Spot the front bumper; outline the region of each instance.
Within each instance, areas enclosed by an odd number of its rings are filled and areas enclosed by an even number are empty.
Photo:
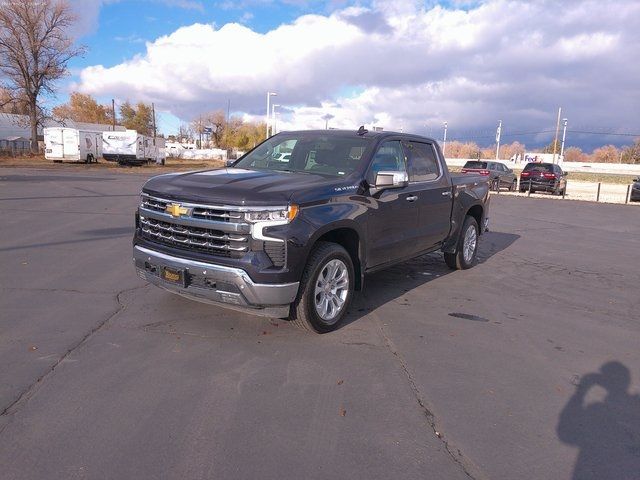
[[[186,259],[158,252],[139,246],[134,246],[133,259],[138,275],[143,279],[168,291],[196,300],[259,315],[280,318],[289,316],[289,306],[295,299],[299,286],[299,282],[279,284],[266,284],[254,283],[245,271],[241,269]],[[184,280],[182,284],[171,283],[161,278],[161,271],[166,267],[183,272]]]

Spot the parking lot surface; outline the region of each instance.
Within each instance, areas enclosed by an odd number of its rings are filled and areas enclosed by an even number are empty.
[[[304,333],[282,320],[264,319],[189,301],[146,284],[135,275],[131,260],[132,217],[145,176],[68,171],[59,172],[9,168],[0,170],[0,263],[2,267],[0,337],[0,463],[3,479],[132,478],[260,478],[501,479],[640,478],[640,209],[632,206],[553,201],[502,195],[492,197],[491,230],[481,241],[480,264],[468,271],[448,271],[440,254],[430,254],[368,277],[365,292],[356,296],[345,327],[323,336]]]

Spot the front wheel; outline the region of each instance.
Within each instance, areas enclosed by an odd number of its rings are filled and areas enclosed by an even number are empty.
[[[306,265],[301,282],[298,296],[292,307],[291,318],[292,322],[302,328],[320,333],[327,333],[338,328],[347,310],[354,292],[354,267],[350,256],[346,250],[338,244],[327,242],[319,242],[314,248]]]
[[[472,216],[467,216],[463,224],[456,249],[456,253],[444,253],[445,263],[452,269],[457,270],[470,268],[475,264],[477,257],[479,230],[476,220]]]

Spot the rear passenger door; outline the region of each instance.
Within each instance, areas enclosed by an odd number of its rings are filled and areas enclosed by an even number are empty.
[[[445,240],[449,233],[452,204],[452,189],[447,177],[444,173],[437,157],[436,151],[432,143],[413,141],[402,141],[403,146],[407,160],[409,180],[409,186],[417,197],[416,202],[418,206],[418,221],[413,231],[413,248],[415,253],[435,248]]]

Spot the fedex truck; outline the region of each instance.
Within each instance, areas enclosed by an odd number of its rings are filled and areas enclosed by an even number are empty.
[[[103,157],[109,161],[116,161],[120,164],[140,165],[149,162],[164,163],[164,157],[165,153],[164,144],[164,138],[154,138],[140,134],[135,130],[128,130],[124,131],[108,131],[102,133],[103,149]]]
[[[79,161],[87,163],[97,162],[98,158],[102,157],[102,132],[79,130],[74,128],[62,127],[48,127],[43,130],[45,149],[45,158],[54,162],[71,161]]]

